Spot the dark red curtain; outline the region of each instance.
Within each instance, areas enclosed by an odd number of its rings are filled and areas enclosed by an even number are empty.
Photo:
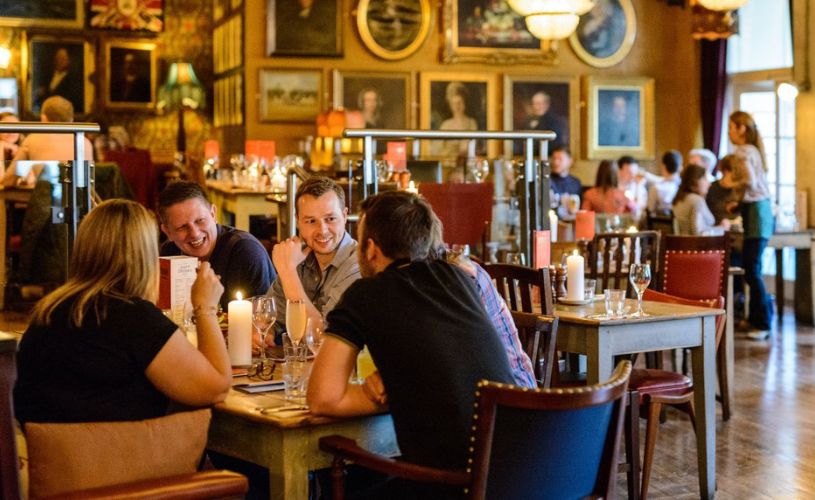
[[[703,130],[704,147],[709,149],[719,156],[719,148],[720,144],[727,77],[726,67],[727,53],[727,39],[712,40],[701,40],[701,93],[701,115]]]

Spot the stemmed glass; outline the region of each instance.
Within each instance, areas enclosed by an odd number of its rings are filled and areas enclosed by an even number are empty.
[[[306,305],[304,300],[295,299],[293,300],[287,300],[286,311],[286,326],[287,332],[294,346],[299,346],[301,340],[304,336],[307,324],[307,314]]]
[[[274,298],[266,296],[256,296],[252,298],[252,321],[259,334],[261,347],[260,352],[261,363],[266,360],[266,336],[276,319],[276,308]]]
[[[630,265],[629,272],[629,278],[632,285],[637,293],[637,312],[631,316],[638,317],[644,317],[649,315],[643,312],[642,307],[642,301],[643,293],[650,283],[651,279],[651,272],[649,264],[636,263]]]
[[[306,344],[315,357],[320,350],[323,340],[323,330],[322,321],[316,320],[316,321],[311,318],[307,319],[306,338]]]

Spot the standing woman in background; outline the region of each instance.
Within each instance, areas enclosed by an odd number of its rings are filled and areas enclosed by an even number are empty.
[[[771,303],[763,282],[761,258],[774,229],[774,223],[770,199],[769,187],[766,176],[766,165],[763,144],[752,115],[741,111],[735,111],[729,118],[729,138],[736,148],[733,152],[735,160],[732,179],[735,189],[741,193],[740,211],[743,219],[744,233],[743,263],[745,271],[745,279],[750,287],[749,326],[751,330],[748,335],[751,339],[762,340],[768,338],[772,315]]]

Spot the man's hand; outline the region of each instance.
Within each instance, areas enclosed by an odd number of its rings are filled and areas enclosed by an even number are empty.
[[[274,266],[278,272],[290,271],[294,271],[298,265],[304,261],[311,251],[311,249],[307,247],[304,248],[300,239],[296,236],[285,240],[275,245],[272,251],[272,259]]]
[[[373,402],[380,406],[385,406],[387,403],[387,394],[379,371],[377,371],[366,377],[362,386],[364,394]]]

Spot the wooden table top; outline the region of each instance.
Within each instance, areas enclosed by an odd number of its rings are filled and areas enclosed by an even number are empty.
[[[592,303],[584,305],[568,305],[560,303],[555,304],[555,314],[561,322],[596,326],[603,325],[614,325],[656,322],[700,317],[725,314],[726,310],[649,301],[643,301],[643,311],[650,315],[642,318],[626,316],[622,318],[610,319],[600,316],[605,314],[605,301],[599,298]],[[626,299],[626,307],[632,312],[636,312],[636,299]]]
[[[207,180],[206,185],[208,188],[216,190],[226,194],[240,194],[264,196],[271,194],[278,193],[269,188],[259,189],[257,190],[252,188],[235,186],[231,181],[215,180]]]

